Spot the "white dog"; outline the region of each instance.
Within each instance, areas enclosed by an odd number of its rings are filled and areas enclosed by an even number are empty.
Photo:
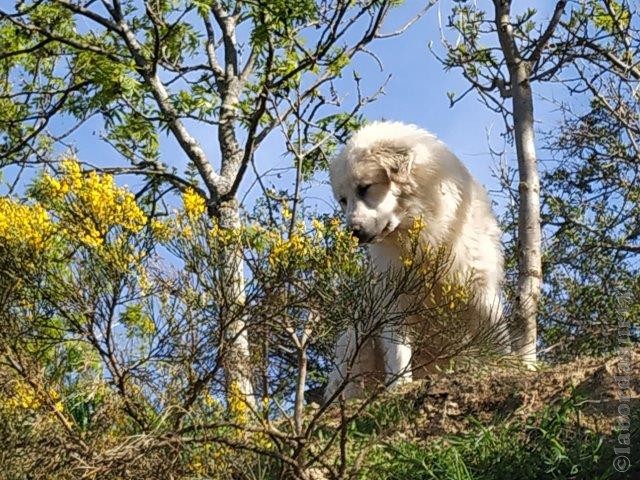
[[[419,234],[419,243],[433,247],[444,246],[451,252],[451,272],[472,280],[473,296],[470,309],[461,320],[460,328],[470,328],[470,324],[501,322],[500,288],[503,275],[503,258],[500,245],[501,233],[484,189],[472,176],[457,157],[432,134],[415,126],[396,122],[374,122],[356,132],[330,166],[330,176],[334,194],[343,209],[348,226],[361,243],[366,243],[375,268],[382,273],[400,266],[402,251],[400,241],[418,218],[422,218],[426,226]],[[367,342],[354,354],[357,332],[353,327],[342,335],[336,346],[336,368],[330,377],[325,397],[330,399],[349,371],[350,379],[363,372],[383,369],[385,385],[391,385],[412,380],[412,364],[417,359],[403,326],[384,326],[376,339]],[[362,388],[353,382],[343,390],[346,397],[357,396]]]

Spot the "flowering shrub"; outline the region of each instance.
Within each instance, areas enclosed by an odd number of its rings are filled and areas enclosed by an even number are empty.
[[[244,215],[234,228],[226,228],[208,213],[206,201],[196,189],[186,188],[166,212],[144,211],[145,198],[137,199],[109,175],[83,171],[77,161],[63,160],[59,175],[44,174],[37,179],[23,202],[0,197],[0,283],[3,295],[0,305],[0,347],[16,361],[0,365],[0,380],[7,379],[0,391],[0,433],[35,450],[45,437],[60,437],[69,445],[86,445],[78,456],[99,470],[125,464],[129,475],[160,475],[170,454],[186,477],[232,478],[250,463],[295,465],[306,446],[299,440],[320,427],[304,412],[304,390],[322,386],[330,367],[336,336],[355,324],[365,335],[375,334],[389,317],[400,322],[406,315],[438,317],[450,325],[468,300],[464,279],[447,278],[447,252],[424,245],[418,240],[426,225],[418,218],[406,235],[400,270],[382,277],[369,266],[362,250],[337,217],[295,214],[281,200],[269,205],[273,216],[258,210]],[[246,398],[235,380],[225,377],[225,365],[236,357],[229,355],[229,325],[239,317],[249,334],[249,374],[255,385],[255,398]],[[393,300],[407,294],[432,295],[435,303],[427,312],[420,304],[399,310]],[[229,289],[226,272],[240,256],[246,281],[240,290]],[[12,467],[18,470],[51,474],[38,459]],[[59,447],[52,444],[44,455],[61,469],[67,468],[58,459]],[[327,448],[336,438],[328,435],[313,448]],[[379,291],[387,291],[390,302],[379,298]]]
[[[4,250],[15,249],[26,250],[25,254],[30,255],[40,252],[45,249],[53,231],[53,225],[47,211],[40,205],[21,204],[9,198],[0,197],[0,247]]]
[[[279,213],[276,223],[248,215],[234,228],[223,228],[217,220],[209,217],[205,200],[194,188],[182,191],[176,206],[156,216],[144,210],[145,198],[138,199],[110,175],[83,171],[77,160],[62,160],[59,174],[45,173],[36,179],[24,199],[0,198],[0,273],[3,301],[0,305],[0,347],[17,359],[14,366],[0,366],[0,379],[9,379],[0,391],[0,418],[9,430],[0,430],[0,435],[21,431],[14,441],[39,443],[42,435],[59,436],[73,445],[88,441],[98,454],[92,461],[120,462],[125,452],[139,452],[149,435],[181,431],[184,470],[196,475],[226,475],[241,463],[243,447],[269,456],[281,448],[290,432],[274,438],[273,418],[278,409],[292,401],[295,386],[289,349],[303,344],[309,358],[310,382],[322,381],[321,363],[330,354],[333,335],[343,328],[345,313],[328,313],[319,321],[307,312],[334,306],[329,300],[357,277],[365,275],[363,257],[354,239],[331,217],[295,219],[283,204],[274,206]],[[228,386],[224,377],[226,284],[223,273],[228,252],[240,252],[245,262],[245,301],[238,310],[250,332],[253,375],[270,377],[265,387],[257,386],[258,402],[247,402],[233,381]],[[39,463],[20,463],[19,470],[38,471]],[[49,457],[56,458],[55,448],[52,444]]]
[[[131,233],[138,233],[147,224],[147,217],[136,203],[132,194],[125,189],[116,185],[112,175],[103,175],[93,172],[83,175],[78,162],[68,158],[61,163],[62,174],[60,179],[45,173],[35,185],[33,191],[36,198],[58,221],[61,232],[71,240],[77,240],[87,246],[96,248],[102,246],[108,233],[115,227]]]

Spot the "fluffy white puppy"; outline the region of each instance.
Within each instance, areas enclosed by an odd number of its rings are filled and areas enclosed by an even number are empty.
[[[454,154],[432,134],[413,125],[387,121],[371,123],[356,132],[330,166],[330,175],[333,191],[344,212],[348,226],[361,243],[366,243],[374,265],[382,273],[401,266],[402,240],[417,218],[422,218],[426,226],[420,233],[419,243],[435,247],[444,246],[451,252],[451,272],[472,280],[472,300],[459,328],[471,328],[471,324],[494,323],[501,321],[500,286],[503,276],[503,258],[500,245],[501,234],[486,192]],[[369,370],[382,369],[386,375],[381,379],[388,385],[412,380],[412,363],[422,355],[413,351],[403,325],[383,326],[380,335],[355,349],[357,333],[352,327],[339,338],[336,348],[336,369],[330,376],[325,398],[330,399],[346,375],[356,376]],[[361,387],[354,382],[343,391],[346,397],[358,395]]]

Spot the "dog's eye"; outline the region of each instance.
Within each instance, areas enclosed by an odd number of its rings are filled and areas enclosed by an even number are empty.
[[[371,186],[370,184],[366,185],[361,185],[357,187],[357,195],[360,197],[364,197]]]

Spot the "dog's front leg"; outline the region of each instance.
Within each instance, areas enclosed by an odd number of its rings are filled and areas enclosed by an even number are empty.
[[[342,383],[346,381],[349,359],[354,355],[355,349],[355,332],[352,326],[339,336],[335,346],[334,359],[335,363],[333,368],[328,377],[328,383],[325,389],[324,396],[324,402],[330,401]]]
[[[326,403],[332,400],[338,390],[342,388],[342,395],[347,399],[359,397],[364,393],[366,379],[374,373],[375,367],[375,355],[372,339],[364,339],[359,337],[357,329],[352,326],[341,334],[336,343],[334,359],[335,363],[334,367],[328,378],[328,384],[325,390],[324,399]]]
[[[406,334],[403,327],[398,325],[385,325],[382,330],[380,338],[380,344],[383,352],[385,369],[385,374],[386,385],[390,387],[412,381],[411,361],[412,357],[412,350]]]

